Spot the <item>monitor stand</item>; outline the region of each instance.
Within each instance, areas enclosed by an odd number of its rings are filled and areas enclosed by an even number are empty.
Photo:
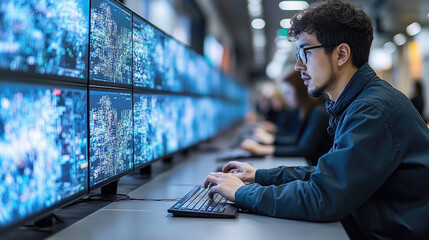
[[[163,159],[162,158],[162,162],[167,164],[171,164],[173,161],[173,157],[171,156]]]
[[[65,222],[62,218],[57,215],[53,213],[51,213],[47,216],[42,218],[35,221],[34,223],[34,227],[37,228],[43,228],[52,227],[54,224],[63,223]]]
[[[113,202],[128,199],[126,198],[130,198],[127,196],[122,194],[118,194],[117,191],[119,179],[117,180],[112,182],[102,187],[101,186],[101,190],[100,194],[94,195],[96,196],[91,196],[90,199],[95,200],[110,202]]]
[[[202,143],[197,146],[197,150],[203,152],[217,152],[221,150],[218,145],[217,147],[216,144],[209,142],[204,142]]]
[[[189,155],[190,149],[188,148],[186,149],[181,151],[184,156],[188,156]]]
[[[149,165],[140,169],[140,174],[143,175],[151,175],[151,165]]]
[[[26,229],[28,229],[32,231],[43,232],[51,233],[55,231],[60,228],[62,228],[57,225],[65,223],[65,222],[62,218],[52,212],[48,214],[48,215],[27,224],[21,225]]]
[[[114,181],[102,187],[101,188],[101,195],[113,195],[117,194],[117,188],[119,180],[115,180],[117,181]]]

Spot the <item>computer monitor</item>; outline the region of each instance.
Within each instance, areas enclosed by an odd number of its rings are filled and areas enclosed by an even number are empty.
[[[83,0],[34,1],[16,0],[2,0],[0,4],[0,71],[26,73],[28,76],[36,74],[42,74],[46,77],[53,76],[61,76],[63,81],[70,80],[81,82],[86,82],[87,77],[88,57],[88,43],[89,1]]]
[[[164,141],[165,139],[166,154],[170,154],[175,152],[180,149],[179,140],[180,142],[179,131],[181,123],[180,119],[179,110],[183,108],[183,104],[182,97],[180,96],[168,95],[164,95],[164,116],[165,136]]]
[[[163,77],[163,90],[166,90],[176,92],[186,92],[183,88],[183,83],[178,77],[176,66],[176,61],[184,61],[178,57],[184,57],[177,54],[181,53],[178,50],[181,45],[174,39],[168,36],[165,36],[164,43],[164,52],[165,56],[164,61],[165,67],[162,73]]]
[[[90,190],[113,181],[126,174],[130,173],[133,169],[133,140],[132,95],[131,91],[125,90],[110,90],[95,88],[90,88],[89,128],[90,128],[89,170]]]
[[[120,85],[131,86],[132,80],[132,12],[120,4],[113,0],[91,0],[90,44],[90,51],[89,78],[91,83],[100,83],[103,85]]]
[[[164,156],[165,152],[165,147],[166,131],[164,121],[164,101],[162,96],[153,94],[134,93],[134,168],[137,169],[148,164],[149,163]]]
[[[88,188],[87,128],[87,92],[85,88],[45,85],[30,83],[4,82],[0,80],[0,205],[0,231],[8,229],[12,226],[40,217],[58,207],[86,193]]]
[[[155,82],[156,70],[156,60],[155,53],[157,45],[162,42],[157,33],[158,30],[140,17],[134,14],[133,17],[133,85],[136,87],[140,87],[152,89],[162,89],[162,81]]]
[[[225,121],[222,119],[216,119],[216,114],[219,107],[218,103],[220,102],[216,99],[211,98],[206,97],[198,99],[197,104],[198,113],[196,116],[196,129],[195,131],[199,140],[200,141],[208,139],[216,134],[218,130],[216,126],[218,121]]]
[[[182,149],[189,147],[195,143],[199,141],[197,134],[196,123],[196,117],[199,113],[196,105],[197,99],[193,99],[192,97],[188,96],[180,96],[182,105],[178,112],[179,122],[179,127],[178,127],[180,139],[180,143],[179,147]]]

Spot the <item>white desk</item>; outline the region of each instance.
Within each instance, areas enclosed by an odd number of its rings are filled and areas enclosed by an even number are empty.
[[[123,240],[134,239],[166,240],[171,239],[185,240],[196,239],[207,239],[211,240],[236,239],[256,240],[267,239],[271,240],[280,239],[349,239],[340,222],[328,223],[314,223],[267,217],[254,214],[241,213],[234,219],[187,218],[171,216],[166,210],[173,205],[174,201],[122,201],[110,204],[51,237],[48,239],[94,239],[98,240],[119,239]],[[173,168],[161,174],[148,183],[143,185],[129,194],[132,198],[173,199],[182,197],[197,184],[201,184],[209,172],[224,164],[213,159],[215,154],[206,153],[202,154],[193,154]],[[259,168],[267,168],[282,165],[306,165],[304,158],[294,158],[274,159],[269,157],[264,159],[247,161]]]

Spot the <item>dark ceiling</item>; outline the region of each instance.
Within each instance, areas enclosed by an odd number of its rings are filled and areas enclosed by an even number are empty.
[[[374,46],[381,46],[387,41],[391,41],[393,36],[398,33],[405,33],[405,28],[411,23],[417,21],[424,27],[429,25],[428,13],[429,11],[429,0],[423,0],[355,0],[354,2],[360,4],[370,16],[375,24],[376,28]],[[265,75],[265,65],[261,67],[255,66],[253,59],[252,42],[249,15],[247,11],[247,0],[212,0],[217,10],[234,41],[237,58],[237,63],[239,67],[246,69],[249,78]],[[267,41],[266,53],[267,55],[267,63],[272,59],[275,48],[274,40],[277,35],[277,31],[280,27],[279,23],[281,19],[292,17],[297,11],[291,11],[287,12],[280,9],[279,4],[280,0],[262,0],[263,12],[263,16],[266,22],[266,26],[264,29]],[[313,2],[315,0],[311,0],[307,3]]]

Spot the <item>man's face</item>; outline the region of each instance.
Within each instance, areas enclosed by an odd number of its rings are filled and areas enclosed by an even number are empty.
[[[315,48],[304,51],[306,55],[306,64],[304,64],[300,57],[297,61],[294,69],[301,72],[301,76],[304,81],[304,83],[307,87],[309,96],[312,97],[317,97],[321,96],[324,92],[328,92],[332,88],[335,83],[333,72],[333,68],[332,61],[330,56],[326,54],[323,47],[318,47],[320,48]],[[304,32],[299,35],[297,42],[297,48],[299,49],[309,47],[319,46],[322,44],[317,41],[315,34],[308,34]]]

